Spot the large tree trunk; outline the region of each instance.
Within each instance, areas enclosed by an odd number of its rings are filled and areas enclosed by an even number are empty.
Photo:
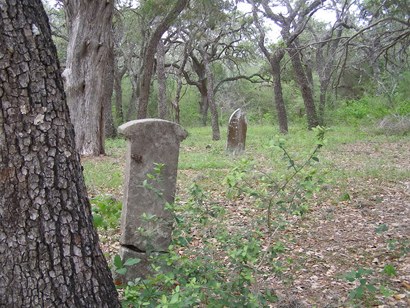
[[[89,0],[64,0],[64,5],[67,17],[69,39],[66,68],[63,75],[66,79],[65,86],[67,97],[67,102],[70,109],[71,120],[74,125],[76,136],[76,147],[81,155],[98,155],[104,153],[104,108],[109,105],[106,100],[111,100],[113,85],[113,50],[112,17],[114,5],[114,1]]]
[[[98,245],[98,236],[93,228],[91,210],[87,196],[78,155],[75,149],[74,130],[69,118],[56,50],[52,42],[50,29],[40,0],[0,0],[0,194],[0,307],[120,307],[116,290],[104,256]]]
[[[275,101],[275,105],[278,117],[279,127],[280,133],[284,134],[288,133],[288,122],[286,109],[284,101],[283,96],[281,81],[281,73],[280,62],[286,52],[282,49],[280,49],[275,51],[274,55],[270,59],[270,65],[272,70],[273,84]]]

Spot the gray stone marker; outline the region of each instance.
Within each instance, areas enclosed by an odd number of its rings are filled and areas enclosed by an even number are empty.
[[[247,130],[247,122],[246,117],[244,112],[239,108],[233,112],[229,120],[228,131],[227,146],[226,150],[234,155],[242,153],[245,149],[246,136]]]
[[[171,237],[173,221],[172,213],[165,208],[166,203],[173,203],[175,195],[177,170],[180,142],[187,137],[187,133],[182,127],[175,123],[158,119],[144,119],[125,123],[118,128],[118,132],[127,139],[127,147],[124,189],[124,201],[121,219],[120,255],[123,261],[130,258],[142,259],[140,263],[128,269],[125,279],[131,280],[137,277],[145,277],[148,272],[148,257],[150,253],[161,252],[166,252],[171,241]]]

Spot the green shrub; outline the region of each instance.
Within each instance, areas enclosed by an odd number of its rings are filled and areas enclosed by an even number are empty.
[[[109,229],[118,228],[121,214],[122,203],[111,196],[107,195],[100,195],[90,200],[92,209],[93,219],[94,226],[99,229],[103,229],[105,230]]]
[[[397,105],[395,109],[394,113],[401,116],[410,116],[410,100],[408,99],[406,100],[401,100]]]
[[[338,108],[335,112],[335,118],[340,121],[351,124],[357,124],[364,121],[369,120],[379,119],[385,116],[391,112],[384,103],[382,99],[377,97],[364,97],[357,100],[350,100],[346,101],[344,105]]]

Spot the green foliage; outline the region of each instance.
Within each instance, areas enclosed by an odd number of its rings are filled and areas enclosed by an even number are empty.
[[[198,92],[192,87],[188,87],[183,90],[184,95],[181,97],[180,106],[181,125],[185,127],[190,127],[201,126],[201,117],[199,113],[199,105],[200,97]]]
[[[277,296],[268,288],[258,285],[256,278],[262,265],[269,268],[277,275],[283,275],[292,260],[284,261],[279,260],[286,251],[285,243],[279,239],[272,241],[268,246],[264,247],[263,233],[254,227],[244,229],[239,233],[232,233],[225,222],[227,213],[222,205],[210,203],[208,194],[197,181],[188,187],[189,197],[183,204],[166,205],[175,215],[175,224],[172,243],[167,254],[152,255],[151,262],[154,274],[146,279],[138,279],[123,286],[124,305],[156,307],[184,307],[202,305],[213,307],[265,307],[277,301]],[[258,204],[275,204],[275,222],[275,229],[282,229],[286,226],[285,217],[289,213],[304,215],[309,210],[308,203],[312,193],[317,191],[319,182],[315,180],[316,174],[314,166],[319,160],[317,152],[323,146],[325,129],[319,127],[316,129],[317,139],[315,148],[301,164],[293,158],[286,148],[284,140],[280,139],[270,146],[280,149],[288,167],[283,169],[289,171],[276,178],[265,172],[259,174],[253,171],[257,167],[253,161],[245,157],[238,159],[223,181],[228,188],[226,196],[232,199],[237,199],[244,195],[252,196]],[[148,176],[148,180],[155,181],[160,173],[159,169],[156,175]],[[262,215],[267,210],[263,206],[258,209]],[[123,271],[119,263],[116,267]]]
[[[119,222],[121,215],[122,203],[117,200],[111,196],[105,195],[101,195],[90,199],[92,211],[93,219],[94,226],[99,229],[104,229],[104,230],[116,228],[119,226]]]
[[[254,168],[251,161],[246,159],[240,160],[234,168],[229,172],[224,181],[228,187],[227,196],[231,198],[237,198],[242,194],[246,194],[255,198],[262,204],[267,205],[267,224],[269,229],[273,228],[271,222],[274,210],[289,211],[295,215],[304,216],[309,210],[309,198],[316,192],[318,192],[323,181],[320,177],[316,178],[317,174],[314,164],[319,162],[318,153],[324,143],[324,138],[326,129],[318,126],[315,130],[317,137],[317,143],[312,152],[308,155],[307,159],[299,163],[290,154],[285,145],[285,139],[279,137],[275,140],[271,141],[269,148],[273,149],[278,148],[282,153],[283,159],[287,165],[287,171],[283,174],[261,172],[260,175],[250,172]]]
[[[122,158],[124,152],[126,147],[126,143],[125,139],[120,138],[110,139],[110,138],[105,140],[105,147],[106,155],[110,157],[118,158]]]
[[[351,199],[350,194],[346,192],[342,194],[339,198],[340,201],[350,201]]]
[[[342,107],[339,107],[335,114],[337,120],[352,124],[359,124],[360,122],[383,118],[386,115],[390,113],[389,109],[383,102],[380,98],[370,97],[364,97],[357,100],[350,100],[346,101]]]
[[[395,113],[402,116],[409,116],[410,114],[410,101],[408,98],[407,100],[403,100],[398,103],[396,109],[395,108]]]
[[[129,266],[132,266],[138,264],[141,260],[137,258],[131,258],[127,259],[124,263],[123,261],[119,255],[115,255],[113,260],[114,270],[117,274],[124,275],[126,274],[128,265]]]
[[[349,298],[354,301],[363,300],[367,296],[373,298],[375,293],[377,292],[377,288],[371,283],[369,283],[366,277],[373,272],[369,269],[359,268],[358,270],[349,272],[345,276],[346,280],[350,282],[358,282],[358,286],[352,290],[349,294]]]
[[[203,243],[204,247],[197,250],[188,250],[183,254],[179,254],[180,250],[185,248],[192,238],[187,236],[186,229],[190,224],[186,225],[187,220],[183,218],[186,214],[201,217],[205,215],[210,215],[203,226],[208,227],[217,211],[207,214],[197,202],[202,198],[201,188],[194,186],[191,190],[193,194],[190,202],[181,209],[173,208],[178,214],[176,220],[177,227],[174,231],[173,242],[169,249],[170,253],[153,256],[151,260],[153,268],[155,272],[152,276],[142,280],[138,279],[124,286],[124,305],[156,307],[187,307],[199,305],[205,305],[211,307],[258,307],[265,306],[269,303],[276,301],[276,296],[269,290],[253,292],[251,286],[254,281],[254,271],[251,267],[256,266],[259,259],[261,250],[261,243],[257,235],[251,234],[247,236],[230,236],[225,228],[219,224],[217,228],[213,228],[214,236],[204,236]],[[226,251],[230,266],[226,266],[224,259],[207,252],[214,250],[215,237],[223,244],[222,251]],[[181,240],[185,233],[185,241]]]
[[[395,276],[397,274],[396,271],[395,267],[393,265],[389,264],[388,264],[384,267],[383,272],[384,273],[389,276]]]
[[[400,77],[400,78],[397,89],[396,96],[396,108],[395,113],[401,115],[409,115],[410,113],[410,86],[409,88],[410,80],[410,71],[405,71]]]
[[[395,293],[387,287],[382,284],[378,289],[375,285],[378,281],[371,281],[369,277],[373,272],[371,269],[359,268],[345,274],[344,278],[351,283],[355,283],[356,287],[349,292],[349,299],[354,303],[360,303],[368,306],[377,304],[376,295],[380,295],[386,297],[392,296]],[[383,273],[388,276],[393,276],[397,275],[395,267],[391,264],[387,264],[383,269]]]
[[[388,230],[388,226],[385,224],[381,224],[377,227],[376,227],[375,231],[377,232],[375,233],[380,233],[384,232]]]
[[[239,196],[244,192],[248,191],[246,184],[244,187],[243,182],[245,178],[249,173],[252,168],[252,162],[249,160],[244,158],[239,161],[236,166],[233,167],[224,179],[224,184],[226,184],[228,188],[227,193],[228,198],[235,198]],[[250,194],[253,193],[249,190]]]
[[[165,166],[164,164],[160,163],[154,163],[153,165],[152,172],[151,172],[147,174],[147,179],[143,180],[142,187],[143,187],[153,192],[158,198],[162,199],[163,197],[163,192],[159,189],[157,187],[160,182],[162,182],[162,174],[161,174]]]

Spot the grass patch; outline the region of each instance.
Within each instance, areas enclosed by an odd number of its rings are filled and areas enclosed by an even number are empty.
[[[91,196],[94,196],[102,194],[108,194],[119,195],[123,182],[123,162],[119,159],[114,159],[102,157],[92,159],[90,158],[83,158],[82,163],[84,169],[83,172],[88,192]]]

